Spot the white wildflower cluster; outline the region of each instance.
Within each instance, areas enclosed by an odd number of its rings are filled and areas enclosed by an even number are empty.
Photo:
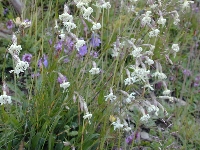
[[[1,105],[6,104],[11,104],[12,103],[11,96],[8,96],[6,90],[7,92],[7,87],[5,81],[3,81],[3,85],[2,89],[3,91],[3,95],[0,96],[0,103]]]
[[[143,115],[140,119],[140,121],[144,122],[148,122],[149,118],[150,120],[150,115],[148,114]]]
[[[150,105],[147,110],[148,112],[149,113],[154,112],[157,117],[158,115],[159,108],[158,107],[154,105]]]
[[[67,91],[67,89],[70,85],[70,82],[64,82],[60,84],[60,88],[61,87],[64,89],[63,92]]]
[[[153,29],[153,30],[149,32],[149,36],[150,38],[153,37],[157,37],[160,32],[160,30],[158,29]]]
[[[152,11],[147,11],[146,13],[142,15],[143,17],[141,20],[141,25],[144,26],[147,24],[148,26],[151,22],[151,14],[150,16],[151,12]]]
[[[77,51],[79,51],[79,48],[83,46],[85,43],[85,41],[83,40],[76,39],[77,43],[76,41],[75,48],[76,46]]]
[[[87,0],[83,1],[85,0],[74,0],[74,1],[76,4],[77,8],[79,8],[81,10],[83,18],[92,23],[93,25],[91,29],[92,31],[99,30],[101,28],[101,24],[99,23],[97,23],[90,18],[91,14],[93,13],[93,9],[92,7],[88,7],[89,3],[91,2],[90,0],[86,1]],[[104,4],[103,2],[101,6],[104,7],[106,7],[106,9],[108,4],[104,2]],[[96,6],[98,6],[97,4]]]
[[[110,2],[106,2],[103,0],[99,0],[98,2],[97,0],[95,6],[102,9],[110,9],[111,7]]]
[[[29,63],[27,62],[21,61],[19,57],[19,54],[21,50],[22,50],[21,45],[17,45],[17,39],[16,35],[13,35],[12,40],[13,43],[12,44],[10,47],[9,49],[8,47],[8,52],[10,53],[16,64],[15,68],[13,69],[15,70],[11,70],[10,73],[15,72],[13,73],[17,74],[18,77],[20,73],[25,71],[29,66]]]
[[[132,93],[127,95],[129,96],[125,99],[126,103],[131,103],[134,99],[135,101],[135,96],[133,96],[137,93],[133,92]]]
[[[129,54],[132,55],[134,57],[141,57],[142,56],[141,51],[142,53],[142,47],[138,47],[134,46],[134,50]]]
[[[118,37],[116,41],[116,42],[113,43],[113,46],[111,56],[114,57],[118,57],[120,53],[120,50],[124,47],[125,43],[124,41],[122,42],[121,43]]]
[[[100,72],[100,68],[98,68],[97,69],[96,64],[93,60],[93,67],[89,72],[93,75],[101,73]]]
[[[68,13],[69,9],[67,5],[65,3],[64,8],[64,13],[60,15],[59,14],[59,18],[62,22],[68,32],[71,32],[72,29],[76,28],[76,24],[73,23],[73,16]],[[56,25],[57,27],[57,24]]]
[[[187,10],[190,6],[191,3],[194,3],[194,1],[192,1],[184,0],[183,4],[180,6],[182,6],[182,10]]]
[[[117,130],[121,130],[121,129],[127,132],[131,131],[131,127],[129,127],[127,122],[123,119],[123,123],[121,123],[121,121],[117,116],[116,121],[112,122],[111,126],[112,124],[114,126],[114,130],[119,129]]]
[[[176,57],[176,53],[179,52],[179,45],[177,44],[173,44],[172,47],[172,52],[174,56],[174,59]]]
[[[155,64],[154,63],[154,61],[147,56],[145,56],[145,60],[146,58],[145,63],[149,65]]]
[[[111,102],[115,101],[117,97],[113,94],[113,92],[112,88],[110,88],[110,92],[107,96],[103,96],[105,97],[105,101],[106,101],[110,100]]]
[[[166,23],[166,19],[164,18],[162,17],[164,16],[160,16],[160,17],[157,21],[158,24],[163,26],[164,27]]]
[[[81,111],[85,113],[85,115],[83,117],[84,120],[88,119],[89,124],[91,124],[90,119],[92,118],[92,114],[90,113],[89,113],[88,109],[87,104],[81,95],[80,96],[78,92],[74,92],[74,96],[72,97],[75,97],[76,100],[76,98],[75,93],[78,97],[78,98],[80,106]]]

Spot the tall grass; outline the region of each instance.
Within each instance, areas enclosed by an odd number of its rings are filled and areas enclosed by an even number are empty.
[[[30,0],[32,1],[23,1],[24,6],[22,14],[18,14],[10,4],[8,14],[1,14],[1,18],[4,23],[5,30],[7,21],[21,17],[21,24],[9,29],[8,39],[2,38],[0,42],[2,82],[2,95],[11,96],[11,104],[0,101],[0,149],[16,149],[50,149],[79,149],[84,150],[125,149],[199,149],[200,136],[199,131],[199,70],[199,32],[198,19],[199,11],[194,7],[200,3],[198,1],[190,2],[187,8],[183,5],[185,1],[174,0],[154,1],[131,0],[123,1],[110,1],[111,8],[99,8],[95,6],[96,2],[93,1],[80,7],[78,5],[79,0],[66,2],[62,0],[51,1]],[[21,61],[24,54],[32,54],[28,69],[18,75],[8,72],[14,69],[17,63],[13,55],[9,52],[10,44],[13,44],[12,34],[17,31],[17,45],[21,45],[22,49],[18,56]],[[64,12],[72,15],[73,21],[64,21],[60,17]],[[66,22],[74,23],[77,27],[67,32]],[[87,20],[84,14],[89,6],[94,10]],[[7,7],[9,1],[0,2],[0,11]],[[159,29],[159,35],[152,37],[148,34],[155,29]],[[22,26],[25,19],[29,19],[31,23],[30,27]],[[91,29],[95,23],[101,23],[101,29]],[[91,42],[95,34],[98,38],[95,46]],[[76,47],[79,40],[86,41],[80,47]],[[166,19],[166,23],[162,22],[157,21],[162,17]],[[163,73],[161,78],[154,74],[158,72]],[[178,44],[179,50],[172,47]],[[152,1],[157,5],[154,9]],[[58,27],[56,27],[55,21],[57,21]],[[178,24],[173,22],[179,20]]]

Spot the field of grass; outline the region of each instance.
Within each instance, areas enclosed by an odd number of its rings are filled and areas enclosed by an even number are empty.
[[[1,80],[0,103],[0,150],[137,150],[169,150],[173,149],[186,150],[200,150],[200,33],[200,0],[189,1],[185,0],[47,0],[0,0],[0,76]]]

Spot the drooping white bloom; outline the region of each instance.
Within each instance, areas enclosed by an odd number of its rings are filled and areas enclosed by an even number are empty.
[[[142,47],[135,47],[133,51],[132,51],[130,55],[132,55],[132,56],[137,58],[142,56],[141,51],[142,53]]]
[[[121,124],[121,122],[119,118],[117,118],[117,121],[112,123],[111,125],[115,126],[114,127],[114,131],[115,129],[119,129],[123,128],[123,126],[125,125]]]
[[[184,0],[184,3],[182,5],[182,9],[184,10],[189,8],[189,4],[192,3],[194,3],[194,1],[192,1]]]
[[[86,113],[83,117],[84,121],[86,119],[88,119],[89,123],[90,124],[91,124],[90,120],[92,116],[93,115],[88,112],[86,112]]]
[[[150,115],[148,114],[144,115],[140,118],[140,121],[145,122],[147,122],[150,117]]]
[[[83,16],[84,18],[89,20],[89,18],[91,14],[93,11],[94,10],[90,7],[86,8],[88,9],[84,8],[83,11],[84,11]]]
[[[158,116],[158,114],[159,108],[154,105],[150,105],[147,110],[150,114],[150,112],[155,112],[155,115]]]
[[[153,91],[155,89],[152,87],[153,86],[148,83],[145,83],[144,88],[148,88]]]
[[[59,15],[59,19],[63,21],[64,22],[72,22],[73,20],[73,16],[67,13],[62,13],[64,14]]]
[[[101,28],[101,24],[99,23],[93,23],[93,25],[91,29],[92,30],[99,30]]]
[[[149,66],[150,65],[154,64],[154,61],[147,56],[144,58],[146,59],[145,64],[146,62]]]
[[[133,92],[131,94],[130,93],[126,99],[126,102],[129,103],[131,103],[132,100],[135,100],[135,96],[133,96],[137,93]]]
[[[76,48],[78,52],[79,50],[79,48],[83,46],[85,43],[85,41],[84,40],[80,40],[76,39],[77,41],[75,45]]]
[[[177,44],[173,44],[172,46],[172,50],[176,52],[180,51],[179,50],[179,45]]]
[[[149,32],[149,37],[157,37],[160,32],[160,30],[156,29],[153,30]]]
[[[65,92],[70,85],[70,82],[62,82],[64,83],[60,84],[61,85],[59,86],[63,88],[63,92]]]
[[[150,16],[151,12],[152,11],[148,11],[142,16],[144,16],[141,21],[142,26],[145,26],[146,24],[150,24],[151,20],[151,16],[150,18],[151,14]]]
[[[93,75],[101,73],[100,72],[100,68],[92,68],[89,72]]]
[[[112,103],[115,99],[116,100],[117,97],[112,93],[108,94],[110,95],[104,96],[106,98],[105,101],[110,100]]]
[[[164,16],[160,16],[160,17],[157,22],[159,24],[163,26],[165,26],[166,21],[167,20],[162,17]]]
[[[167,89],[166,88],[163,92],[163,95],[167,96],[171,94],[170,93],[171,91]]]
[[[131,76],[136,78],[138,80],[136,81],[141,81],[145,82],[146,79],[147,81],[149,77],[148,76],[149,72],[150,74],[150,70],[146,70],[145,68],[141,68],[137,67],[136,68],[132,66],[129,68],[134,69],[134,72],[131,73]]]
[[[8,51],[12,56],[15,55],[19,55],[20,51],[22,50],[21,45],[17,45],[15,42],[14,44],[12,44],[8,50]]]
[[[0,103],[1,105],[9,103],[7,104],[11,104],[12,100],[11,102],[11,96],[9,96],[5,94],[4,94],[0,96]]]
[[[151,10],[152,9],[155,9],[158,5],[159,4],[154,4],[150,5]]]
[[[15,74],[19,75],[20,72],[24,72],[29,66],[29,64],[30,63],[19,60],[17,63],[17,64],[14,69],[15,70],[11,70],[10,73],[14,72]]]
[[[167,76],[163,73],[161,71],[161,73],[157,71],[151,75],[153,76],[151,77],[156,77],[160,80],[163,80],[167,78]]]
[[[72,22],[63,22],[63,25],[67,28],[65,29],[69,32],[73,29],[77,27],[76,24],[75,24]]]

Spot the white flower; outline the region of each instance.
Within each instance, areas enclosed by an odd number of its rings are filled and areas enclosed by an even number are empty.
[[[170,90],[166,89],[162,92],[164,93],[162,94],[166,96],[170,94]]]
[[[100,68],[92,68],[89,72],[93,75],[101,73],[100,72]]]
[[[167,20],[162,17],[164,16],[160,16],[160,17],[157,22],[159,24],[163,26],[165,25],[166,21]]]
[[[176,52],[180,51],[179,50],[179,45],[177,44],[173,44],[172,46],[172,50]]]
[[[138,81],[138,77],[136,76],[132,76],[134,77],[129,77],[124,80],[125,85],[130,85]]]
[[[150,13],[151,15],[151,11],[147,11],[146,14],[142,15],[144,16],[141,21],[142,26],[145,26],[146,24],[150,24],[151,20]]]
[[[127,99],[126,97],[126,101],[127,103],[131,103],[132,100],[135,100],[135,96],[133,96],[137,93],[132,92],[128,97]]]
[[[72,28],[73,29],[77,27],[76,24],[75,24],[72,22],[63,22],[63,25],[67,28],[65,29],[69,32],[70,32]]]
[[[20,59],[17,63],[17,66],[16,64],[15,69],[10,71],[11,74],[13,72],[16,73],[18,76],[20,72],[24,72],[29,66],[29,63],[28,62],[20,61]]]
[[[66,91],[69,86],[70,86],[70,82],[62,82],[64,83],[60,84],[60,87],[64,88],[63,92],[65,92],[65,89]]]
[[[148,88],[153,91],[154,90],[152,86],[153,85],[151,85],[148,83],[147,82],[144,86],[144,88]]]
[[[93,23],[93,25],[91,29],[92,30],[99,30],[101,28],[101,24],[99,23]]]
[[[155,112],[155,115],[158,116],[158,114],[159,108],[153,105],[150,105],[147,110],[150,114],[150,112]]]
[[[69,13],[64,13],[60,15],[59,14],[59,19],[63,21],[64,22],[72,22],[73,18],[73,16],[68,14]]]
[[[163,80],[167,78],[167,76],[163,73],[161,73],[157,71],[151,75],[153,76],[151,77],[156,77],[160,80]]]
[[[135,47],[133,51],[132,51],[130,55],[132,55],[132,56],[137,58],[141,56],[142,56],[141,51],[142,51],[142,47]]]
[[[145,68],[138,68],[140,67],[134,68],[135,67],[132,68],[131,66],[130,68],[134,69],[134,72],[131,73],[131,76],[136,78],[138,82],[139,81],[144,81],[144,83],[146,79],[147,81],[149,77],[148,76],[149,72],[150,74],[150,70],[146,70]]]
[[[75,45],[76,48],[79,52],[79,48],[83,46],[85,43],[85,41],[83,40],[78,40],[77,38],[77,41]]]
[[[111,102],[115,100],[116,100],[117,97],[112,93],[108,94],[110,95],[104,96],[106,98],[105,101],[110,100]]]
[[[152,9],[155,9],[158,5],[159,4],[154,4],[150,5],[151,10]]]
[[[124,125],[122,124],[121,123],[119,118],[117,118],[117,121],[112,123],[111,125],[115,126],[114,127],[114,131],[115,129],[119,129],[123,128]]]
[[[146,62],[149,66],[150,65],[154,64],[154,61],[147,56],[145,57],[146,59],[145,64]]]
[[[4,94],[0,96],[0,103],[1,105],[9,103],[7,104],[11,104],[12,100],[11,102],[11,96],[6,96],[8,95]]]
[[[143,115],[140,119],[140,121],[145,122],[147,122],[150,117],[149,114],[145,114],[147,115]]]
[[[16,43],[12,44],[8,50],[8,51],[12,56],[15,55],[19,55],[20,51],[22,50],[21,45],[16,45]]]
[[[184,4],[183,2],[182,7],[183,11],[184,9],[188,9],[189,8],[189,4],[192,3],[194,3],[194,1],[190,1],[184,0]]]
[[[111,50],[113,51],[112,52],[111,56],[114,57],[118,57],[119,55],[119,49],[115,48]]]
[[[111,7],[110,2],[107,2],[105,3],[100,6],[101,8],[110,9]]]
[[[156,29],[149,32],[149,37],[157,37],[160,32],[160,30]]]
[[[91,14],[93,11],[94,10],[90,7],[86,8],[88,9],[84,9],[83,18],[84,16],[84,18],[89,20],[89,18]]]
[[[92,116],[93,115],[88,112],[86,112],[86,113],[83,117],[84,121],[86,119],[88,119],[89,123],[89,125],[90,123],[91,125],[90,120]]]

